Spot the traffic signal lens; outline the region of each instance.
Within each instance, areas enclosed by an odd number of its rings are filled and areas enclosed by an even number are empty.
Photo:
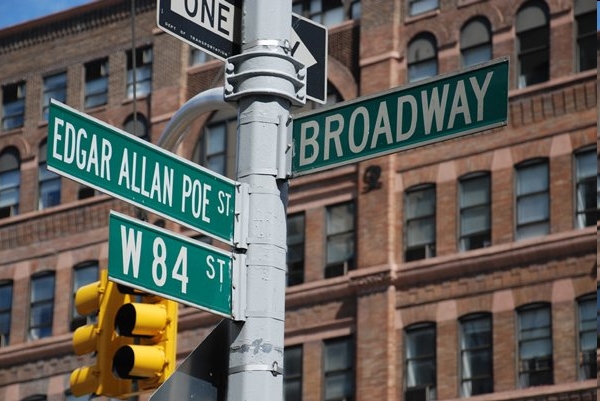
[[[79,368],[73,371],[70,376],[70,386],[72,394],[77,397],[87,394],[91,394],[95,392],[99,384],[99,380],[98,376],[90,366],[84,366],[86,367]]]
[[[72,343],[74,351],[76,355],[83,355],[87,353],[91,353],[96,350],[97,340],[97,331],[95,325],[88,325],[77,328],[73,334]]]
[[[99,309],[100,296],[99,292],[99,288],[100,282],[94,282],[81,287],[76,291],[75,298],[75,304],[77,312],[81,315],[92,315],[96,313]]]
[[[119,348],[115,354],[113,360],[113,371],[119,378],[150,378],[156,376],[158,372],[162,372],[165,364],[165,355],[161,348],[152,346],[136,345],[129,345]]]
[[[120,307],[115,318],[115,327],[120,336],[141,336],[152,337],[158,335],[164,329],[168,322],[168,318],[166,309],[163,305],[159,304],[128,303]]]

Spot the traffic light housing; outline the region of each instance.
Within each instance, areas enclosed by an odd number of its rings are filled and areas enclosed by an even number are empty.
[[[124,379],[136,379],[138,392],[157,388],[161,384],[174,372],[176,363],[176,346],[178,307],[177,303],[160,297],[143,293],[137,296],[136,302],[123,304],[116,313],[115,320],[115,329],[119,336],[134,340],[119,348],[114,355],[112,363],[112,371],[118,377]]]
[[[107,270],[102,270],[99,281],[83,286],[76,291],[75,298],[75,307],[80,315],[93,315],[97,313],[97,319],[95,323],[77,328],[73,334],[72,343],[75,354],[80,355],[95,353],[96,359],[95,364],[82,367],[73,371],[70,377],[70,384],[72,395],[79,396],[89,394],[102,395],[117,398],[128,397],[131,392],[131,380],[125,380],[115,377],[112,373],[112,362],[113,356],[118,348],[132,342],[131,338],[117,336],[114,330],[114,320],[117,309],[122,305],[130,302],[131,296],[118,291],[117,285],[108,281]]]

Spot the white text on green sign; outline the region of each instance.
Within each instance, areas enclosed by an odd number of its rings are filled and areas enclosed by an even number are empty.
[[[293,123],[293,144],[292,173],[297,176],[424,145],[504,125],[507,121],[508,99],[508,60],[503,58],[449,75],[438,77],[365,98],[361,98],[295,117]]]
[[[47,163],[50,169],[75,180],[91,186],[160,215],[224,241],[233,244],[236,206],[236,197],[239,187],[235,182],[190,162],[159,147],[77,111],[56,101],[52,101],[49,114]]]
[[[113,281],[147,292],[158,295],[229,318],[234,317],[232,297],[234,281],[233,258],[232,254],[180,235],[168,231],[147,223],[139,221],[113,211],[110,215],[109,224],[109,278]]]

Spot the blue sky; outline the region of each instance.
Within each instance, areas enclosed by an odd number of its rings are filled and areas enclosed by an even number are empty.
[[[0,29],[15,25],[26,21],[38,18],[68,9],[73,7],[92,2],[93,0],[0,0]]]
[[[69,8],[94,1],[95,0],[6,0],[0,0],[0,29],[54,13],[65,10]],[[597,29],[600,30],[600,14],[597,9]]]

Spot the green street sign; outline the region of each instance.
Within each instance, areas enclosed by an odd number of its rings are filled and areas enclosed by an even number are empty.
[[[508,58],[501,58],[451,74],[439,76],[371,96],[337,104],[332,107],[294,116],[292,132],[293,145],[292,176],[299,176],[340,166],[501,126],[507,124],[508,98]]]
[[[80,112],[52,99],[50,106],[48,128],[47,163],[49,169],[74,180],[102,191],[181,224],[233,245],[235,224],[236,200],[240,186],[234,181],[206,169],[150,143]]]
[[[234,284],[234,272],[234,259],[232,254],[189,238],[112,211],[109,218],[109,238],[108,275],[110,280],[139,290],[157,295],[229,318],[235,318],[240,314],[233,308]]]

